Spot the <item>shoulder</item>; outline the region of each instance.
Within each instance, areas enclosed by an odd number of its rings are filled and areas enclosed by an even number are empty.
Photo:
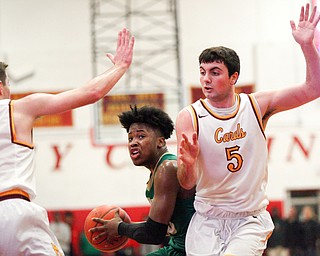
[[[159,166],[157,172],[158,173],[163,172],[168,175],[169,174],[173,172],[176,172],[178,168],[176,157],[174,158],[176,159],[167,159],[162,162]]]
[[[190,106],[183,108],[178,114],[176,121],[176,132],[180,133],[182,131],[187,131],[185,130],[189,127],[192,127],[193,123],[193,117],[195,112],[193,111],[191,106]]]
[[[159,166],[156,173],[154,183],[155,181],[155,186],[159,185],[159,184],[164,187],[168,187],[172,186],[176,187],[179,183],[177,177],[177,169],[178,171],[177,161],[175,160],[164,160]]]

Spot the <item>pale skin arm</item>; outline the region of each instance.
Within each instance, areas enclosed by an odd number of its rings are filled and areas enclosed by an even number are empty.
[[[313,8],[311,15],[309,11],[310,7],[308,3],[305,7],[301,7],[299,22],[297,27],[294,21],[290,21],[293,36],[296,42],[300,45],[306,62],[306,81],[300,85],[293,87],[277,90],[258,92],[254,93],[260,108],[263,120],[265,126],[268,120],[273,114],[298,107],[315,99],[320,96],[320,61],[319,54],[314,43],[314,36],[315,30],[320,18],[319,14],[316,7]]]
[[[197,179],[197,174],[196,163],[199,152],[199,146],[196,133],[194,130],[190,113],[184,108],[177,116],[176,124],[176,128],[178,160],[178,169],[177,176],[180,184],[183,188],[187,190],[192,189],[196,185]]]
[[[39,93],[32,94],[21,99],[14,101],[14,117],[17,135],[17,138],[22,141],[30,142],[30,132],[36,119],[41,116],[46,115],[59,113],[94,103],[105,96],[115,85],[125,73],[130,66],[132,61],[134,41],[134,37],[132,37],[127,29],[124,29],[119,32],[115,56],[108,52],[107,57],[111,60],[114,65],[102,74],[92,79],[82,86],[78,88],[66,91],[55,95],[51,94]]]
[[[175,161],[164,161],[158,168],[155,178],[154,182],[155,186],[154,195],[150,209],[149,216],[153,221],[168,225],[172,217],[173,212],[175,207],[176,199],[180,188],[179,183],[177,179],[177,166]],[[104,225],[89,230],[92,232],[103,231],[93,239],[99,239],[107,234],[110,240],[118,236],[118,224],[122,221],[118,214],[111,220],[104,220],[100,218],[94,218],[93,220]]]

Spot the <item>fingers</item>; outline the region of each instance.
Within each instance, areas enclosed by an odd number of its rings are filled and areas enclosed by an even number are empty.
[[[291,20],[290,23],[292,31],[295,31],[296,30],[296,26],[294,21]]]
[[[311,22],[315,25],[313,26],[317,26],[317,23],[318,25],[320,19],[320,15],[317,11],[317,6],[314,7],[311,17],[310,16],[310,21],[312,17],[312,21]]]
[[[308,2],[306,5],[306,7],[302,6],[301,9],[299,22],[308,21],[316,25],[319,21],[320,18],[319,13],[317,16],[317,6],[315,6],[313,7],[311,15],[310,14],[310,5]],[[308,16],[310,15],[310,17]]]
[[[92,218],[93,221],[101,224],[105,224],[106,221],[104,219],[98,218]]]
[[[135,37],[133,36],[131,36],[130,45],[129,43],[129,48],[132,50],[134,46],[135,41]]]
[[[310,17],[310,22],[313,23],[316,13],[317,9],[316,5],[313,9],[312,13]]]
[[[106,232],[102,232],[104,233],[101,233],[93,237],[94,242],[95,241],[100,239],[101,238],[106,236]]]
[[[134,42],[134,37],[132,36],[131,35],[128,29],[124,28],[118,33],[118,40],[117,47],[124,46],[127,48],[133,48]]]
[[[192,136],[193,142],[193,144],[196,144],[197,142],[197,134],[195,131]]]
[[[120,208],[117,208],[117,209],[114,214],[114,218],[120,218],[121,220],[120,213]]]
[[[307,5],[306,3],[306,8],[304,16],[304,20],[307,21],[308,21],[309,17],[309,11],[310,7],[309,2]]]
[[[182,140],[183,140],[188,143],[188,138],[186,134],[184,133],[182,133]]]
[[[302,22],[304,19],[304,6],[301,7],[299,22]]]

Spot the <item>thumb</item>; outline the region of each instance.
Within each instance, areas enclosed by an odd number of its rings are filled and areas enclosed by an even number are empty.
[[[114,55],[110,53],[107,53],[106,56],[110,59],[113,64],[115,64],[114,57]]]
[[[116,211],[115,210],[114,218],[120,218],[121,220],[120,214],[120,210],[118,207]]]
[[[292,31],[295,31],[296,30],[296,26],[294,21],[291,20],[290,23]]]

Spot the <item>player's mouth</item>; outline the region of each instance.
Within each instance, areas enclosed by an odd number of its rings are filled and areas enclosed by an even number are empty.
[[[203,87],[205,91],[209,92],[213,90],[213,87],[211,86],[205,86]]]
[[[137,159],[140,155],[140,151],[137,149],[131,149],[130,151],[130,155],[131,159]]]

